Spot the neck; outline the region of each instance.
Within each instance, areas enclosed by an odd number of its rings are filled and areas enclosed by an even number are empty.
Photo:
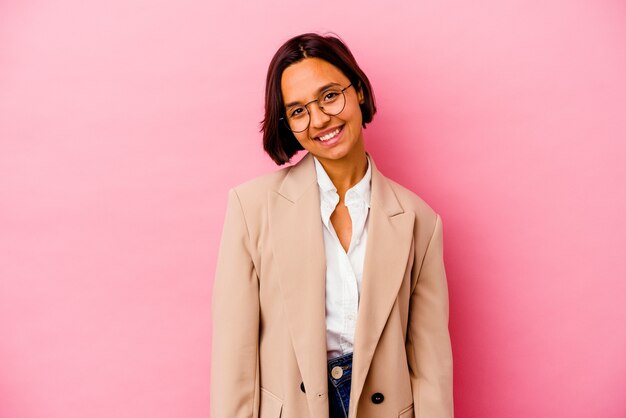
[[[347,190],[351,188],[363,178],[367,170],[368,166],[367,157],[364,148],[340,159],[335,160],[325,159],[318,159],[334,185],[337,189],[338,194],[342,200]]]

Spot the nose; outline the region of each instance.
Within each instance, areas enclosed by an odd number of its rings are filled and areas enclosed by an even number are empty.
[[[318,102],[316,102],[311,104],[308,108],[310,119],[310,124],[316,128],[320,128],[326,125],[330,120],[330,116],[324,113],[320,108]]]

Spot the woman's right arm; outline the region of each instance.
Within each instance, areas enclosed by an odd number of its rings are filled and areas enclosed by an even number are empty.
[[[218,257],[212,296],[212,320],[213,326],[211,364],[211,402],[210,409],[212,418],[250,418],[257,416],[259,387],[258,374],[259,299],[259,284],[257,274],[252,260],[250,237],[240,200],[235,190],[230,189],[227,208]]]

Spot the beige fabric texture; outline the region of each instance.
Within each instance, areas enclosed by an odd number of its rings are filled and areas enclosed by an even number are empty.
[[[329,418],[325,313],[325,260],[319,192],[312,155],[307,154],[296,164],[247,182],[230,190],[213,288],[212,305],[213,327],[211,361],[211,418]],[[448,290],[443,257],[442,221],[439,215],[414,193],[384,176],[377,168],[370,153],[372,167],[372,193],[364,269],[355,336],[349,418],[453,418],[452,353],[448,328],[449,313]],[[371,396],[377,393],[383,394],[384,402],[374,403]]]

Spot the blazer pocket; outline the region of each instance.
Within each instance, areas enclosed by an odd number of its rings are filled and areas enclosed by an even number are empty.
[[[282,400],[264,388],[261,388],[260,395],[260,407],[259,418],[280,418],[282,413],[282,408],[283,404]]]
[[[414,404],[412,404],[400,411],[398,418],[414,418]]]

